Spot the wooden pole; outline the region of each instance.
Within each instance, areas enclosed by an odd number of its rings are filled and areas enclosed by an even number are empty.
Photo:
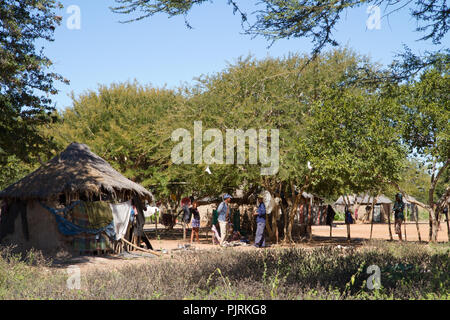
[[[120,240],[129,246],[136,249],[137,250],[142,251],[144,252],[153,254],[158,256],[162,255],[158,252],[155,252],[155,251],[142,248],[139,247],[129,242],[123,238]]]
[[[446,219],[447,228],[448,234],[448,240],[450,243],[450,229],[448,215],[449,205],[447,205],[447,212],[445,213]]]
[[[406,230],[407,218],[407,214],[405,215],[404,226],[404,240],[407,241],[407,236],[406,232],[407,228]],[[408,211],[409,210],[406,210],[406,214]]]
[[[391,210],[390,209],[387,213],[388,219],[388,223],[389,233],[390,239],[392,242],[393,238],[391,228],[391,222],[390,218],[391,214]]]
[[[370,236],[370,240],[372,239],[373,229],[373,225],[374,217],[373,219],[374,213],[374,206],[378,200],[378,198],[379,194],[377,194],[376,198],[373,198],[371,209],[371,213],[370,211],[371,217],[371,227]]]
[[[347,235],[347,240],[349,243],[351,239],[350,228],[350,224],[348,223],[346,223]],[[347,196],[347,209],[351,214],[350,207],[350,201],[348,195]],[[347,213],[345,211],[344,216],[345,220],[346,218]],[[345,195],[344,197],[344,203],[345,201]]]
[[[159,210],[155,213],[156,215],[156,220],[155,218],[156,224],[156,236],[158,236],[158,224],[159,220],[160,210]]]
[[[373,208],[372,206],[371,219],[371,227],[370,236],[370,240],[372,239],[373,229],[373,219],[374,221],[373,216]]]
[[[313,195],[310,199],[309,209],[308,220],[308,225],[309,241],[313,240],[312,239],[312,221],[313,217],[312,213],[313,207]]]
[[[413,210],[414,212],[415,210],[415,215],[414,213],[415,218],[415,222],[418,235],[419,242],[421,242],[421,237],[419,225],[418,221],[419,219],[418,209],[417,205],[414,205]]]

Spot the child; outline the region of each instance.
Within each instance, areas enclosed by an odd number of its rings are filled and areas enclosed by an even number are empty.
[[[192,217],[191,225],[192,227],[191,236],[191,240],[190,242],[192,243],[194,239],[194,235],[196,236],[198,244],[199,243],[200,243],[199,237],[200,217],[199,210],[198,212],[197,206],[197,202],[195,199],[192,204],[192,206],[189,210]]]

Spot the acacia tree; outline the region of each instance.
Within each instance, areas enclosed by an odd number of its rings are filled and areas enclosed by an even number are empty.
[[[377,68],[365,59],[345,49],[321,55],[306,68],[302,67],[309,57],[292,56],[285,59],[267,59],[260,61],[242,59],[222,72],[201,78],[197,86],[190,91],[187,106],[165,119],[166,123],[160,139],[168,141],[171,131],[179,127],[192,130],[194,121],[202,121],[203,129],[219,128],[225,137],[226,129],[275,128],[280,130],[279,154],[280,164],[278,172],[273,175],[261,176],[259,166],[249,165],[249,153],[245,158],[245,163],[232,165],[220,164],[210,164],[211,175],[204,172],[205,164],[172,165],[169,154],[174,143],[163,144],[159,154],[166,159],[167,167],[182,172],[195,189],[217,194],[243,186],[248,190],[261,184],[275,196],[283,192],[288,200],[288,206],[283,208],[284,215],[285,241],[291,243],[293,223],[303,191],[311,191],[327,196],[336,194],[337,189],[358,192],[380,182],[379,175],[397,181],[405,151],[399,145],[398,130],[393,124],[391,116],[398,112],[396,104],[377,96],[377,87],[361,86],[353,81],[361,70],[360,66],[364,65],[366,71],[376,72]],[[308,167],[308,161],[313,166],[312,171]]]
[[[312,57],[314,57],[328,45],[337,46],[334,30],[343,17],[349,14],[348,9],[371,5],[384,8],[385,16],[389,16],[399,11],[404,11],[408,10],[411,17],[416,23],[415,31],[421,34],[420,41],[431,40],[433,44],[439,45],[447,34],[450,27],[449,21],[450,9],[446,0],[425,0],[407,1],[385,0],[276,0],[262,0],[254,2],[250,14],[243,9],[248,3],[236,0],[227,0],[234,13],[241,16],[244,33],[254,36],[262,36],[272,43],[278,39],[301,38],[310,38],[313,44]],[[125,23],[152,17],[158,14],[166,14],[170,17],[183,15],[187,26],[191,27],[187,19],[188,13],[196,6],[211,2],[210,0],[116,0],[117,5],[110,8],[113,12],[129,16]],[[435,60],[435,52],[429,52],[422,56],[414,54],[407,48],[400,56],[394,76],[403,78],[408,77],[427,65],[431,65]]]
[[[44,136],[53,136],[57,145],[57,150],[62,150],[70,143],[75,141],[89,145],[92,151],[107,160],[114,167],[130,179],[139,183],[146,187],[152,187],[156,193],[162,192],[167,195],[171,178],[165,173],[160,161],[159,146],[164,142],[158,138],[158,132],[162,129],[158,123],[160,119],[171,113],[174,108],[183,103],[183,98],[176,91],[142,86],[135,83],[125,83],[108,86],[100,86],[97,91],[89,91],[77,97],[73,97],[73,106],[55,114],[61,120],[47,128],[43,128]],[[159,186],[155,190],[154,186]]]
[[[442,194],[438,195],[441,199],[435,199],[435,191],[442,176],[447,172],[450,162],[450,127],[448,119],[450,119],[450,94],[449,90],[450,84],[450,55],[442,55],[434,65],[426,69],[418,78],[403,86],[399,94],[399,100],[405,109],[404,138],[413,153],[420,155],[423,163],[428,167],[431,178],[428,190],[428,204],[416,203],[428,211],[430,216],[430,240],[437,241],[438,220],[440,212],[450,196],[450,188],[449,184],[440,186]]]
[[[262,185],[275,196],[284,191],[289,205],[283,208],[284,215],[285,241],[292,242],[292,226],[303,191],[315,192],[325,196],[335,195],[337,191],[358,192],[378,183],[378,173],[397,182],[397,163],[402,156],[391,115],[396,114],[389,100],[380,100],[376,87],[358,85],[353,80],[361,71],[360,65],[365,65],[365,71],[378,72],[376,66],[346,48],[321,55],[305,69],[303,64],[310,57],[293,55],[285,59],[241,59],[223,71],[209,76],[200,77],[196,85],[175,92],[142,87],[135,84],[114,85],[109,88],[102,87],[96,92],[88,92],[73,100],[75,105],[61,114],[62,122],[54,126],[46,134],[55,134],[60,149],[73,140],[89,144],[95,152],[109,161],[128,177],[149,187],[162,197],[168,196],[174,183],[181,183],[177,193],[198,196],[215,196],[241,188],[248,194]],[[172,151],[177,142],[171,141],[172,133],[179,128],[187,129],[191,133],[188,143],[192,147],[194,138],[194,121],[202,121],[202,134],[209,128],[218,129],[226,140],[226,129],[279,129],[279,170],[271,175],[261,175],[261,164],[249,164],[250,152],[245,152],[243,163],[216,163],[209,166],[211,174],[205,172],[206,166],[204,162],[195,163],[193,155],[195,146],[190,149],[191,163],[173,164]],[[222,142],[222,162],[226,153],[226,141]],[[237,145],[230,147],[234,157],[237,151]],[[204,141],[205,148],[212,141]],[[308,161],[313,166],[312,170],[308,168]],[[244,146],[251,146],[248,140]]]
[[[62,7],[58,2],[51,0],[27,0],[21,1],[5,0],[0,2],[0,165],[5,169],[18,159],[23,161],[30,162],[42,152],[46,151],[50,141],[43,138],[38,127],[53,120],[49,114],[54,110],[50,96],[58,93],[54,86],[55,81],[66,81],[59,75],[47,70],[53,64],[43,53],[43,49],[36,48],[36,41],[52,41],[54,31],[61,21],[61,17],[55,15],[55,9]]]

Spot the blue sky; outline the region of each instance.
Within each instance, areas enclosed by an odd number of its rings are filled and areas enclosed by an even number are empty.
[[[136,80],[142,84],[172,88],[184,83],[192,83],[195,77],[220,71],[241,56],[253,55],[257,58],[284,56],[294,52],[309,53],[311,49],[310,39],[293,39],[277,41],[268,49],[269,42],[261,37],[253,39],[249,36],[243,35],[239,16],[232,13],[232,9],[224,0],[195,7],[187,17],[194,29],[186,28],[183,17],[168,18],[165,14],[128,24],[118,23],[127,17],[112,13],[109,7],[115,4],[113,0],[61,0],[65,7],[59,14],[63,17],[62,25],[55,31],[55,42],[44,43],[46,55],[55,63],[51,69],[70,80],[70,85],[57,84],[60,93],[53,98],[57,108],[62,109],[71,105],[71,91],[77,96],[87,90],[95,90],[101,85]],[[382,19],[380,29],[367,30],[366,21],[369,16],[366,5],[353,10],[349,10],[335,32],[336,37],[341,44],[349,47],[362,54],[370,55],[374,61],[386,64],[392,61],[394,54],[402,49],[402,44],[406,44],[417,52],[435,48],[430,42],[416,41],[421,35],[412,31],[416,25],[405,10]],[[69,29],[66,24],[71,14],[66,11],[71,4],[80,7],[81,29]],[[448,35],[442,43],[448,48]],[[380,8],[382,16],[384,8]]]

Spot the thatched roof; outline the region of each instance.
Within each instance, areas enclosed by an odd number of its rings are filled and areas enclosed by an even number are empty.
[[[362,196],[357,196],[355,200],[355,196],[351,195],[348,196],[351,205],[356,204],[354,203],[365,204],[371,204],[373,201],[373,197],[370,197],[366,194]],[[377,204],[391,204],[392,202],[391,200],[384,195],[380,195],[378,198]],[[338,205],[345,205],[345,203],[343,197],[344,196],[340,196],[336,202],[333,204]]]
[[[43,200],[58,196],[62,194],[99,194],[103,191],[113,195],[117,199],[123,193],[135,194],[141,198],[152,200],[152,194],[143,187],[138,184],[131,181],[112,168],[110,164],[103,159],[92,152],[87,145],[75,143],[71,143],[62,153],[55,157],[32,173],[0,192],[0,199],[14,198],[17,199],[39,199]]]

